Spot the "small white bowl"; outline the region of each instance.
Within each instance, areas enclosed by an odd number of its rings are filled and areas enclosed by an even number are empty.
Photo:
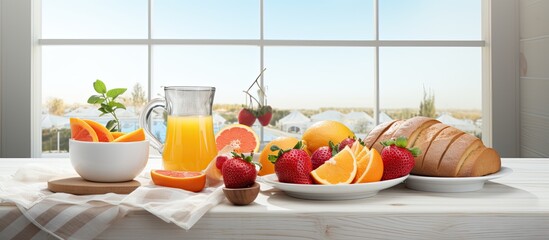
[[[146,166],[149,156],[149,141],[125,142],[93,142],[81,141],[69,139],[69,153],[72,166],[81,177],[87,180],[97,182],[123,182],[133,180]]]

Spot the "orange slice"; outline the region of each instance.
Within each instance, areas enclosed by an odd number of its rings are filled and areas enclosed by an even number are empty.
[[[140,128],[136,130],[123,135],[113,140],[113,142],[125,142],[144,141],[145,139],[145,134],[143,128]]]
[[[158,170],[151,170],[151,177],[155,185],[184,189],[185,190],[194,192],[198,192],[202,191],[205,186],[206,180],[206,175],[200,172],[184,171]]]
[[[220,130],[217,134],[215,138],[217,150],[219,151],[225,147],[225,146],[230,145],[234,148],[235,152],[242,153],[258,152],[260,143],[259,139],[257,135],[253,129],[245,125],[239,124],[234,124],[226,127]]]
[[[355,157],[357,161],[365,156],[367,155],[365,154],[368,154],[370,150],[366,147],[365,147],[357,154],[355,154]]]
[[[354,155],[356,156],[363,150],[364,146],[357,140],[352,144],[351,149]]]
[[[357,169],[357,164],[353,153],[348,146],[341,151],[323,164],[319,167],[311,172],[311,175],[315,181],[320,184],[328,185],[339,184],[347,184],[351,183],[354,179],[356,175]]]
[[[125,135],[125,133],[123,132],[111,132],[112,135],[114,139],[116,139],[121,136]]]
[[[98,141],[101,142],[110,142],[114,140],[114,138],[110,131],[104,126],[101,124],[95,121],[86,119],[83,119],[83,121],[89,124],[98,136]]]
[[[381,156],[378,151],[374,147],[367,152],[367,154],[357,160],[357,173],[353,183],[359,183],[376,182],[381,180],[383,173],[384,169],[383,162]]]
[[[92,127],[87,123],[81,119],[77,118],[70,118],[71,136],[71,138],[76,140],[83,141],[98,142],[98,137],[96,133]]]

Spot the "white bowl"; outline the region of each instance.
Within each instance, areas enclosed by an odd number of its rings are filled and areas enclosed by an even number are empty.
[[[149,156],[149,141],[125,142],[93,142],[81,141],[69,139],[69,153],[72,166],[81,177],[89,181],[102,182],[120,182],[129,181],[135,178],[146,166]]]

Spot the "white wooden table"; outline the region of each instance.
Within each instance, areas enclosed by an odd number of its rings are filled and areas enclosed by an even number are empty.
[[[513,174],[488,182],[482,191],[466,193],[435,193],[415,191],[406,188],[403,184],[380,192],[377,196],[360,200],[338,201],[315,201],[295,199],[283,193],[265,186],[254,204],[241,207],[234,206],[226,202],[214,208],[201,219],[190,231],[186,232],[175,225],[166,223],[145,211],[134,211],[101,234],[98,239],[272,239],[461,239],[549,239],[549,159],[503,159],[502,165],[514,169]],[[55,166],[66,167],[70,165],[68,159],[0,159],[0,175],[6,176],[14,173],[18,167],[31,162],[44,162]],[[151,159],[148,168],[160,166],[160,159]],[[1,206],[1,211],[12,206]]]

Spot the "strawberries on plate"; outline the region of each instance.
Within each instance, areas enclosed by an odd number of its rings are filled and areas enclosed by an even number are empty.
[[[396,139],[392,139],[385,141],[381,143],[384,147],[381,153],[381,157],[383,161],[384,170],[383,175],[381,180],[386,180],[398,178],[406,175],[410,173],[413,168],[415,164],[414,157],[420,154],[420,148],[414,148],[410,149],[406,148],[407,144],[407,137],[399,137]]]
[[[302,149],[303,145],[301,141],[300,141],[291,149],[282,150],[275,145],[271,146],[271,151],[279,151],[277,155],[270,155],[269,158],[270,161],[275,164],[275,172],[280,182],[302,184],[312,184],[313,182],[310,172],[312,171],[312,164],[310,156],[308,155],[306,151]]]

